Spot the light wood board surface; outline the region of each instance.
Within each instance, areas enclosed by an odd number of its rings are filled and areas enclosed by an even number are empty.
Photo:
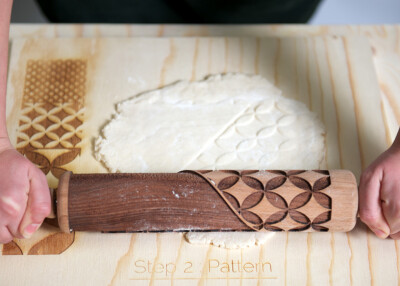
[[[386,120],[385,124],[388,144],[392,142],[398,130],[400,122],[400,79],[400,25],[345,25],[323,26],[299,25],[187,25],[160,24],[150,25],[127,24],[123,25],[110,24],[11,24],[10,38],[48,38],[105,37],[192,37],[197,36],[268,37],[330,36],[334,35],[343,36],[363,36],[367,38],[373,51],[373,60],[379,83],[381,94],[381,106]]]
[[[50,163],[48,177],[51,186],[57,185],[55,176],[61,167],[76,172],[105,172],[104,167],[93,158],[93,139],[98,136],[99,128],[111,117],[116,103],[143,91],[156,88],[181,79],[196,80],[210,73],[239,72],[261,74],[283,90],[285,96],[301,100],[320,116],[327,130],[327,162],[325,168],[348,168],[358,176],[361,170],[386,148],[388,141],[380,96],[368,42],[363,37],[342,37],[289,39],[219,38],[158,39],[154,38],[120,39],[67,39],[55,41],[35,40],[14,40],[12,46],[9,80],[7,115],[10,134],[16,145],[22,115],[31,112],[21,110],[26,93],[25,86],[29,72],[28,60],[74,59],[78,68],[86,65],[84,101],[76,100],[69,111],[75,130],[70,131],[79,138],[74,140],[67,136],[56,146],[39,146],[48,143],[36,139],[39,149],[45,149],[38,152],[52,163],[64,154],[79,151],[72,161],[58,160],[58,164]],[[325,234],[275,233],[264,246],[230,251],[210,246],[191,246],[178,234],[105,234],[75,233],[73,245],[60,255],[52,256],[0,256],[1,271],[0,280],[6,285],[86,284],[91,285],[149,285],[192,284],[217,285],[223,284],[268,285],[336,285],[397,284],[398,275],[397,243],[390,240],[379,240],[360,225],[350,233]],[[25,254],[35,247],[38,254],[46,250],[37,245],[55,229],[47,228],[27,242],[17,242]],[[45,111],[61,115],[60,111],[53,108]],[[23,140],[18,143],[22,149],[26,147]],[[36,64],[46,65],[47,61]]]

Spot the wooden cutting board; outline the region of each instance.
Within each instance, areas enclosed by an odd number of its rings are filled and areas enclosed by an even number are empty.
[[[356,175],[387,147],[378,86],[367,40],[360,37],[318,37],[312,38],[142,38],[54,39],[14,40],[12,44],[7,103],[7,122],[11,138],[18,150],[35,163],[46,173],[51,187],[55,187],[60,174],[65,170],[81,173],[108,172],[93,156],[93,143],[99,132],[115,110],[115,104],[142,92],[160,87],[181,79],[198,80],[209,74],[229,72],[242,72],[262,75],[283,90],[284,95],[304,102],[325,123],[327,148],[325,169],[345,168],[352,170]],[[371,283],[380,284],[397,281],[397,256],[393,244],[375,237],[361,223],[351,233],[275,233],[265,245],[241,250],[226,250],[211,246],[197,246],[188,244],[180,233],[148,234],[111,234],[89,233],[60,234],[54,227],[47,225],[29,241],[17,240],[0,248],[0,285],[146,285],[197,284],[294,285],[307,284],[364,285]],[[27,254],[61,254],[54,256],[27,256]],[[25,254],[22,256],[10,256],[6,254]]]

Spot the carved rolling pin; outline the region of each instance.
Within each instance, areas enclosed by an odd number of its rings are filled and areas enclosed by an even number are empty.
[[[344,170],[286,171],[271,170],[271,171],[187,171],[178,173],[140,174],[73,174],[69,172],[62,174],[54,200],[59,225],[62,231],[143,232],[188,231],[340,231],[349,231],[355,226],[358,201],[357,183],[352,173]]]

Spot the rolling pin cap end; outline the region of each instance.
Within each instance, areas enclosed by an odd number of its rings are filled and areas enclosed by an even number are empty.
[[[50,219],[55,219],[56,217],[56,205],[55,190],[53,188],[49,188],[51,200],[51,211],[49,215],[46,217]]]
[[[73,173],[69,171],[62,174],[59,181],[59,186],[57,190],[57,214],[59,226],[62,232],[69,233],[72,231],[69,224],[68,203],[69,182],[72,174]]]

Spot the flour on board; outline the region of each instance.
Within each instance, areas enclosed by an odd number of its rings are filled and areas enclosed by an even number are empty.
[[[181,81],[163,88],[143,93],[119,104],[113,119],[102,129],[102,134],[96,141],[95,151],[97,159],[103,162],[113,172],[175,172],[186,169],[194,170],[211,169],[317,169],[322,167],[324,156],[324,128],[317,115],[311,112],[303,103],[282,96],[281,91],[260,75],[235,74],[213,75],[196,82]],[[211,243],[225,247],[249,246],[265,241],[270,234],[238,233],[193,233],[186,235],[189,241],[195,243]]]

